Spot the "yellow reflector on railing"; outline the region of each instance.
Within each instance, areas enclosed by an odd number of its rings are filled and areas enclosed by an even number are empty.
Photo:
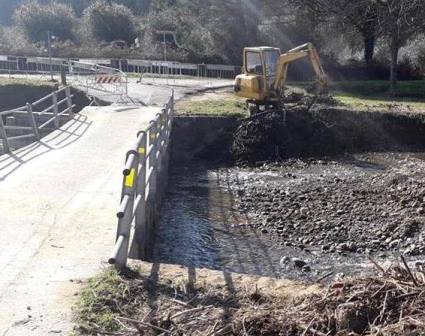
[[[140,147],[138,151],[140,155],[141,154],[145,154],[145,148],[144,147]]]
[[[134,186],[134,183],[136,172],[135,168],[131,169],[130,173],[125,179],[125,186],[130,188]]]

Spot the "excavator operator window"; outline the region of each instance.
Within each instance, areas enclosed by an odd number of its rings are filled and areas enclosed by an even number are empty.
[[[277,65],[280,54],[278,51],[277,51],[271,50],[273,51],[267,51],[264,53],[266,69],[266,75],[274,77],[276,75],[277,69]]]
[[[261,54],[258,52],[247,51],[246,56],[246,69],[248,73],[259,75],[263,75],[263,68]]]

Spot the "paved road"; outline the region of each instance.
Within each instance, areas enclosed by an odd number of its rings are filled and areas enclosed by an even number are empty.
[[[234,81],[227,79],[197,78],[187,78],[183,79],[173,78],[143,78],[141,82],[136,77],[128,77],[128,95],[136,102],[141,102],[147,105],[162,105],[168,98],[172,89],[174,88],[176,99],[182,98],[184,95],[205,90],[227,87],[233,86]],[[88,93],[110,103],[115,103],[120,102],[121,97],[107,92],[89,89]],[[12,75],[13,78],[35,79],[48,81],[49,77],[45,75]],[[88,90],[81,86],[81,82],[77,82],[72,76],[68,76],[68,82],[79,87],[83,90]],[[102,87],[108,91],[114,91],[114,85],[103,84]],[[0,78],[2,77],[9,78],[10,75],[0,74]],[[133,103],[128,99],[124,99],[124,103]],[[55,76],[56,81],[61,79],[57,76]]]
[[[68,335],[70,328],[70,310],[79,281],[95,274],[109,255],[112,247],[116,228],[115,214],[119,201],[125,150],[133,144],[137,131],[144,128],[160,109],[159,107],[144,107],[113,106],[104,108],[93,107],[87,108],[73,120],[39,142],[18,150],[12,155],[0,155],[0,221],[1,225],[0,240],[0,336],[35,335]]]
[[[188,94],[201,91],[232,86],[234,82],[233,80],[211,79],[173,79],[151,78],[143,79],[140,84],[136,78],[128,78],[128,95],[134,99],[147,105],[161,105],[166,101],[170,94],[171,90],[174,90],[176,99],[179,99]],[[109,102],[115,102],[120,101],[119,95],[113,95],[112,94],[90,89],[89,94],[97,97]],[[103,87],[112,91],[113,87],[112,85],[103,85]],[[123,101],[131,103],[128,99]]]

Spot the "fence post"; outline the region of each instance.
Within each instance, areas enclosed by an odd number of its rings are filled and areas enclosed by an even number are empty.
[[[0,114],[0,135],[3,140],[3,148],[5,153],[10,153],[10,147],[9,142],[7,136],[6,130],[4,126],[3,118]]]
[[[72,100],[70,87],[68,86],[65,90],[66,96],[67,98],[67,102],[68,114],[72,115],[71,114],[73,113],[72,108]]]
[[[141,200],[136,210],[135,223],[135,237],[137,244],[137,257],[140,259],[144,259],[147,255],[147,246],[148,232],[147,228],[146,197],[147,196],[146,189],[146,179],[147,165],[146,167],[147,160],[146,156],[148,148],[147,145],[147,133],[144,131],[140,131],[138,135],[139,139],[141,137],[138,147],[139,159],[139,172],[137,184],[136,191]]]
[[[59,128],[59,124],[58,107],[58,103],[57,92],[54,92],[52,98],[53,106],[53,110],[55,117],[54,121],[54,125],[56,129]]]
[[[26,104],[27,108],[28,116],[32,127],[33,129],[34,135],[36,139],[36,140],[40,140],[40,136],[38,130],[38,129],[35,118],[33,112],[32,107],[33,106],[29,103]]]

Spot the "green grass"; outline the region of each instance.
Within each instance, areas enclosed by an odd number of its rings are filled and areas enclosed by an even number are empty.
[[[191,114],[196,115],[224,116],[241,118],[249,116],[246,110],[245,100],[237,97],[232,94],[224,94],[216,98],[197,100],[185,100],[178,102],[176,106],[177,110],[177,113]]]
[[[113,332],[121,329],[115,317],[120,313],[114,309],[114,302],[119,301],[128,294],[128,288],[125,283],[121,281],[115,269],[110,268],[104,271],[97,276],[89,280],[87,285],[80,294],[80,298],[79,302],[75,308],[75,321],[81,331],[95,327]]]
[[[391,94],[389,81],[343,81],[341,82],[331,82],[329,86],[330,94],[343,104],[351,108],[356,109],[370,108],[375,109],[387,109],[389,105],[399,105],[411,108],[415,110],[425,111],[425,81],[399,81],[396,88],[395,92]],[[304,89],[308,87],[308,83],[292,83],[292,85]]]
[[[30,78],[29,79],[23,78],[17,78],[2,76],[0,76],[0,86],[20,86],[41,87],[56,87],[54,86],[58,84],[57,83],[45,80]]]
[[[157,78],[162,79],[189,79],[196,80],[200,78],[196,76],[182,75],[164,74],[148,73],[144,73],[142,77],[143,78],[149,78],[153,79]],[[129,78],[135,78],[139,79],[140,77],[140,73],[126,73]]]

